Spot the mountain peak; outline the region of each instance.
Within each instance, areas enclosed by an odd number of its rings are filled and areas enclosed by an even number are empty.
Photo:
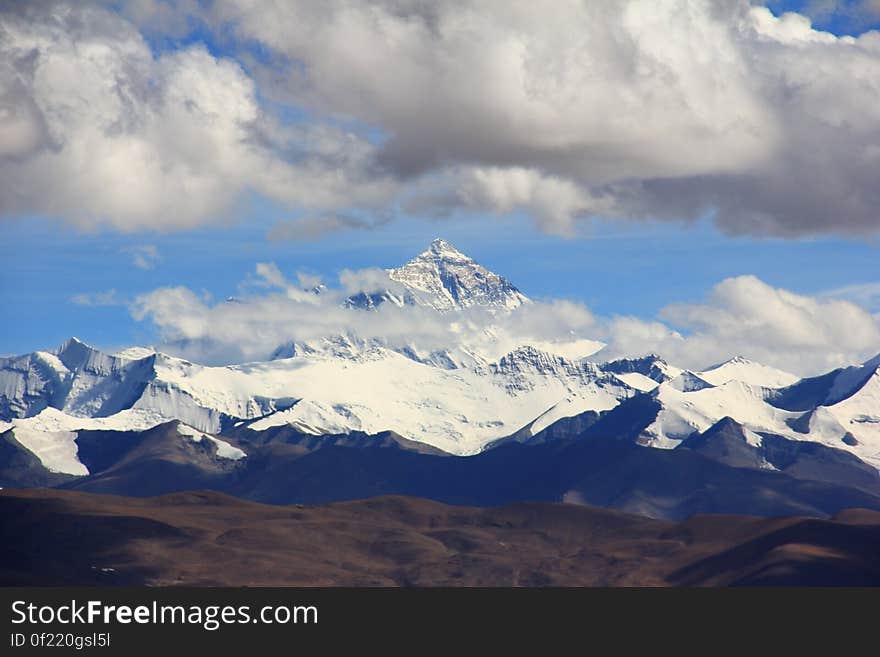
[[[65,367],[72,371],[87,369],[94,372],[105,373],[112,371],[116,366],[116,358],[102,352],[94,347],[83,342],[76,337],[72,337],[52,352]]]
[[[379,304],[389,301],[398,306],[407,305],[420,305],[442,311],[472,307],[481,307],[494,310],[516,308],[531,301],[505,278],[487,269],[442,238],[435,238],[426,250],[402,266],[386,270],[389,278],[398,286],[371,294],[361,293],[352,295],[344,302],[347,307],[362,309],[375,309]]]
[[[66,340],[58,349],[60,351],[72,346],[78,345],[86,347],[90,347],[76,336],[72,336]]]
[[[438,237],[431,242],[427,250],[421,253],[415,260],[433,260],[450,262],[471,263],[473,262],[472,258],[468,257],[451,244],[443,239]]]
[[[74,336],[67,340],[54,350],[55,355],[59,356],[63,361],[65,357],[70,358],[79,358],[88,353],[95,351],[95,349]]]
[[[429,248],[432,249],[442,249],[449,248],[456,249],[451,244],[442,238],[438,237],[431,241]]]
[[[431,241],[428,249],[402,267],[388,270],[389,277],[406,288],[408,296],[417,305],[429,306],[441,311],[471,307],[481,307],[495,309],[513,309],[529,301],[519,290],[503,277],[485,268],[441,238]]]
[[[757,363],[741,355],[737,354],[725,360],[712,365],[703,371],[712,371],[733,365],[751,365]]]
[[[737,355],[723,362],[696,373],[700,378],[714,386],[718,386],[733,380],[752,385],[761,386],[767,388],[781,388],[797,381],[798,377],[788,372],[753,361],[741,355]]]
[[[672,367],[663,359],[656,354],[652,353],[644,356],[631,358],[621,358],[606,362],[600,367],[605,371],[626,375],[634,373],[643,375],[658,383],[663,383],[672,379],[680,374],[680,370]]]

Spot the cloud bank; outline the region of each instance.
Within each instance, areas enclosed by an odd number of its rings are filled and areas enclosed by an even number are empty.
[[[342,303],[349,295],[374,292],[395,286],[382,269],[340,272],[338,286],[316,289],[310,276],[293,283],[272,263],[261,263],[249,287],[255,292],[215,304],[184,287],[160,288],[137,298],[130,308],[134,319],[151,322],[165,342],[161,349],[199,362],[223,363],[265,359],[281,344],[345,335],[398,348],[410,347],[424,354],[440,350],[477,354],[494,359],[523,344],[569,343],[580,340],[598,340],[608,345],[593,358],[600,360],[657,353],[676,365],[699,370],[738,354],[802,375],[815,374],[870,358],[880,351],[880,321],[852,301],[801,295],[769,285],[753,276],[730,277],[715,285],[703,303],[673,303],[662,309],[657,319],[648,321],[633,317],[598,317],[582,304],[561,300],[546,300],[524,305],[508,314],[471,309],[444,314],[425,307],[382,305],[371,311],[347,308]]]
[[[0,9],[0,213],[9,217],[37,213],[59,216],[84,228],[175,230],[230,218],[251,193],[260,194],[306,217],[277,226],[274,239],[316,239],[334,230],[367,229],[377,223],[361,216],[447,215],[458,212],[527,212],[544,231],[566,235],[585,217],[685,220],[709,214],[726,233],[741,235],[869,235],[880,229],[880,31],[842,38],[816,30],[802,14],[777,14],[745,0],[628,0],[588,3],[563,0],[547,5],[527,1],[397,0],[258,3],[235,0],[172,3],[151,0],[130,4],[53,2],[4,3]],[[154,51],[149,44],[187,38],[195,27],[215,36],[222,56],[199,44]]]

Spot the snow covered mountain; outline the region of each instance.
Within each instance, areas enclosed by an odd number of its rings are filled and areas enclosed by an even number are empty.
[[[807,441],[850,452],[863,461],[880,468],[880,356],[858,366],[840,369],[823,376],[803,379],[784,387],[754,384],[755,380],[778,383],[788,378],[784,373],[752,363],[745,367],[740,361],[723,376],[718,375],[717,368],[698,373],[683,371],[676,377],[663,382],[643,394],[624,401],[589,429],[590,434],[629,440],[655,448],[674,449],[693,436],[705,432],[720,420],[727,418],[741,426],[751,438],[762,433],[795,441]],[[746,380],[727,379],[727,374],[741,376]],[[706,378],[722,382],[714,386]]]
[[[851,452],[865,461],[880,467],[880,360],[778,388],[756,385],[733,379],[714,386],[699,375],[670,366],[657,357],[597,364],[582,360],[573,361],[526,345],[485,366],[451,369],[424,362],[380,346],[358,350],[355,358],[331,349],[263,362],[210,368],[159,353],[129,352],[141,358],[112,357],[73,339],[56,350],[0,361],[0,431],[11,429],[15,438],[55,471],[82,473],[74,458],[76,433],[83,430],[141,431],[173,419],[214,438],[236,424],[257,432],[284,425],[312,435],[391,431],[455,454],[474,454],[495,441],[521,431],[534,436],[559,421],[588,412],[605,416],[598,426],[634,426],[633,440],[643,445],[670,449],[728,416],[750,431],[819,443]]]
[[[25,356],[0,359],[0,419],[31,416],[50,406],[65,411],[73,411],[84,416],[108,416],[130,407],[139,395],[153,365],[153,357],[134,360],[104,354],[73,338],[54,351],[39,351]]]
[[[340,335],[281,345],[267,361],[215,367],[205,366],[149,349],[132,348],[110,356],[74,338],[54,350],[0,359],[0,431],[54,472],[82,475],[86,466],[76,458],[80,432],[139,432],[177,420],[189,438],[214,445],[219,459],[237,453],[234,442],[225,442],[234,432],[274,432],[283,426],[304,435],[373,434],[390,431],[406,439],[458,455],[471,455],[508,440],[527,443],[580,435],[627,440],[650,447],[673,449],[728,417],[740,426],[747,442],[763,434],[845,450],[875,467],[880,467],[880,359],[806,379],[739,357],[697,373],[679,368],[654,355],[596,363],[587,359],[603,345],[574,337],[570,343],[509,343],[510,337],[489,335],[483,345],[452,344],[442,349],[420,349],[418,345],[392,346],[380,340]],[[387,271],[395,289],[348,303],[367,310],[380,303],[419,304],[447,314],[481,306],[501,316],[530,301],[514,286],[439,239],[405,266]]]
[[[211,436],[236,423],[247,422],[255,432],[284,424],[315,435],[356,431],[376,433],[390,428],[402,436],[457,454],[473,454],[491,441],[514,432],[562,400],[568,400],[575,412],[608,410],[640,391],[592,364],[573,361],[525,346],[484,367],[448,369],[419,361],[381,346],[357,350],[356,358],[332,349],[264,362],[209,368],[156,352],[135,360],[109,356],[73,339],[58,350],[0,361],[1,431],[11,428],[34,453],[56,465],[49,453],[62,443],[68,466],[73,432],[80,430],[141,430],[175,418]],[[47,363],[54,365],[48,377]]]
[[[428,249],[406,264],[398,268],[386,270],[390,279],[401,287],[368,294],[361,293],[346,300],[349,306],[369,309],[385,302],[401,305],[418,305],[430,307],[442,311],[474,307],[494,309],[513,309],[529,302],[528,298],[506,279],[482,266],[447,242],[438,238],[431,243]]]

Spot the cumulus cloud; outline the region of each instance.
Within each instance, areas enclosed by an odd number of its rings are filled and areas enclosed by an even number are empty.
[[[107,2],[4,3],[0,17],[0,214],[55,214],[86,228],[107,225],[124,230],[183,228],[229,217],[252,191],[303,213],[303,218],[281,223],[268,234],[271,239],[317,239],[336,229],[368,229],[378,224],[358,217],[524,210],[547,232],[568,235],[581,217],[688,219],[709,214],[730,234],[794,236],[828,233],[865,236],[880,229],[880,86],[880,31],[842,38],[815,29],[806,15],[778,14],[747,0],[627,0],[589,3],[565,0],[547,6],[528,1],[398,0],[257,3],[241,0]],[[227,56],[215,56],[199,44],[153,52],[148,44],[186,38],[194,28],[216,32]],[[827,3],[826,12],[874,12],[876,0]]]
[[[723,280],[715,286],[704,303],[676,303],[667,306],[660,311],[660,321],[647,322],[636,318],[614,318],[607,323],[608,354],[616,354],[656,352],[680,365],[698,369],[738,354],[800,374],[813,374],[844,365],[862,361],[880,352],[880,323],[864,308],[850,301],[801,295],[769,285],[754,276],[740,276]]]
[[[86,3],[4,3],[0,15],[0,114],[5,118],[0,129],[0,213],[7,215],[39,213],[63,218],[87,229],[106,225],[125,231],[145,229],[174,230],[224,218],[251,189],[297,207],[317,207],[375,203],[386,196],[383,176],[360,171],[368,159],[370,144],[350,133],[318,123],[293,127],[277,124],[261,110],[255,84],[236,60],[212,56],[202,44],[155,54],[135,26],[117,14]]]
[[[464,166],[451,169],[443,174],[429,176],[412,185],[406,193],[404,207],[411,213],[442,217],[452,214],[462,208],[498,214],[503,214],[519,209],[525,209],[541,229],[548,233],[567,237],[573,233],[576,216],[605,214],[613,210],[612,199],[591,196],[590,192],[567,179],[544,174],[537,170],[518,167],[476,167]]]
[[[429,189],[408,206],[423,211],[524,208],[548,231],[566,234],[574,217],[587,216],[686,218],[711,213],[728,233],[788,236],[821,233],[865,234],[877,231],[880,88],[867,82],[880,76],[880,33],[841,38],[814,29],[807,17],[792,13],[776,16],[764,7],[740,1],[630,0],[612,3],[557,2],[550,8],[530,2],[471,2],[452,0],[432,3],[387,1],[268,4],[223,0],[215,4],[206,19],[271,50],[278,58],[258,76],[273,93],[316,111],[354,119],[380,128],[386,136],[377,158],[407,184]]]

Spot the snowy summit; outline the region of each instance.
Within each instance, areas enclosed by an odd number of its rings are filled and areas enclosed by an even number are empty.
[[[436,238],[426,250],[401,267],[386,270],[391,281],[400,285],[401,290],[387,290],[369,295],[361,294],[349,299],[349,305],[369,309],[386,301],[399,305],[417,305],[429,307],[442,311],[475,307],[494,309],[514,309],[530,301],[524,294],[505,278],[487,269],[443,239]]]

